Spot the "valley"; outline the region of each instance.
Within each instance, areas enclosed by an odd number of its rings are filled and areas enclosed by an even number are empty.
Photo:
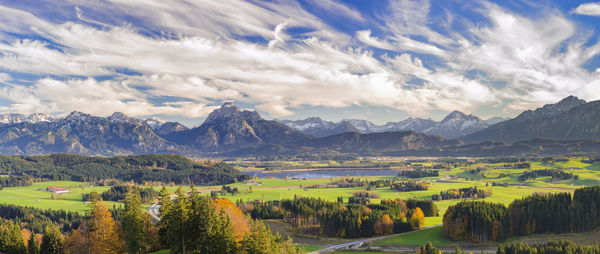
[[[269,202],[294,199],[298,197],[315,198],[333,202],[341,200],[346,202],[360,192],[372,193],[372,197],[366,199],[368,204],[378,204],[383,200],[432,200],[432,197],[445,191],[474,187],[491,192],[490,196],[483,198],[458,198],[434,201],[439,213],[439,216],[425,217],[424,227],[434,227],[420,232],[409,232],[401,236],[393,237],[371,242],[362,247],[377,250],[410,250],[430,242],[437,246],[452,248],[456,245],[477,250],[496,243],[485,242],[479,245],[461,241],[457,242],[448,238],[440,231],[444,213],[451,206],[463,200],[480,200],[508,205],[513,201],[537,193],[572,193],[577,187],[600,184],[600,163],[587,157],[533,157],[516,160],[508,158],[426,158],[361,157],[350,160],[334,160],[318,161],[296,160],[292,161],[236,160],[228,162],[235,168],[254,177],[235,183],[222,185],[195,186],[194,189],[202,195],[227,199],[235,203]],[[4,187],[0,194],[0,204],[10,204],[45,209],[57,209],[82,213],[89,207],[82,199],[82,194],[93,192],[102,193],[109,190],[111,186],[96,186],[91,182],[61,181],[42,181],[28,186]],[[286,221],[265,218],[265,222],[274,230],[285,236],[289,236],[298,244],[307,245],[307,249],[314,250],[350,240],[337,237],[330,238],[297,232]],[[411,191],[399,191],[383,186],[363,184],[373,182],[392,181],[410,178],[397,176],[409,172],[419,172],[424,170],[437,171],[437,176],[411,178],[410,180],[424,183],[429,187],[425,190]],[[568,179],[555,179],[551,176],[539,176],[523,180],[522,176],[529,172],[543,172],[539,170],[563,171],[572,174]],[[56,195],[42,190],[49,186],[56,186],[69,189],[68,193]],[[190,190],[190,185],[171,184],[165,187],[169,193],[174,193],[181,186],[185,192]],[[364,181],[361,187],[342,186],[342,182]],[[159,191],[163,187],[149,183],[139,185],[144,188],[149,187]],[[109,207],[123,207],[121,202],[105,201]],[[229,189],[235,189],[235,192],[224,192],[225,186]],[[520,241],[519,238],[512,238],[509,242]],[[151,207],[149,203],[143,206],[145,210]]]

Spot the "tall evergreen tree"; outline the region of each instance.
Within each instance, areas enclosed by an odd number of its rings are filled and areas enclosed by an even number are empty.
[[[144,243],[145,234],[144,215],[142,208],[141,196],[137,188],[130,188],[125,198],[125,207],[122,220],[122,227],[124,234],[128,252],[131,253],[144,253],[148,251]]]
[[[15,254],[26,253],[26,248],[24,240],[22,235],[20,226],[14,223],[10,222],[6,224],[1,226],[0,227],[0,253]]]
[[[42,254],[59,254],[63,253],[63,242],[62,235],[59,230],[57,226],[53,225],[50,225],[46,227],[43,237],[40,249]]]
[[[35,235],[33,234],[32,234],[28,242],[28,253],[31,254],[40,254],[41,252],[40,246],[36,239]]]

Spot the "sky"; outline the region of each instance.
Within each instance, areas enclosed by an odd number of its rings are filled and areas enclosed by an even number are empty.
[[[59,117],[75,110],[103,117],[118,112],[141,118],[153,116],[194,126],[224,102],[231,101],[244,108],[255,109],[267,119],[300,119],[315,115],[333,121],[356,118],[382,123],[413,117],[440,119],[451,111],[458,110],[485,118],[494,116],[513,117],[524,111],[573,95],[589,101],[600,99],[600,2],[570,1],[520,1],[514,0],[492,1],[325,0],[270,0],[266,1],[210,0],[115,0],[97,1],[75,0],[0,0],[0,113],[49,113]]]

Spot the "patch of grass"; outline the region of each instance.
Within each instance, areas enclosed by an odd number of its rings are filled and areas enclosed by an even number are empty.
[[[31,186],[19,187],[7,187],[0,191],[0,203],[5,204],[11,204],[46,209],[62,210],[73,211],[82,213],[86,211],[88,207],[82,200],[82,194],[94,191],[101,193],[111,188],[106,186],[98,187],[86,187],[89,183],[66,181],[51,181],[49,182],[43,182],[35,183]],[[37,189],[44,189],[50,186],[57,186],[65,188],[69,188],[71,192],[65,194],[61,194],[61,199],[52,199],[52,193]],[[118,202],[113,202],[107,201],[106,204],[109,208],[114,205],[121,206],[122,204]]]
[[[318,246],[302,245],[298,245],[299,248],[302,248],[303,252],[306,253],[307,253],[318,250],[322,249],[325,247]]]
[[[446,237],[442,232],[442,226],[439,226],[431,228],[416,232],[409,233],[402,235],[388,238],[373,242],[369,245],[376,246],[422,246],[430,242],[435,246],[453,246],[457,243]]]

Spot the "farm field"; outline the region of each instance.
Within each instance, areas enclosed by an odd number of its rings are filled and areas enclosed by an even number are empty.
[[[429,186],[428,190],[402,192],[385,187],[378,188],[372,187],[369,191],[378,195],[378,197],[369,199],[371,203],[378,203],[383,199],[431,199],[433,195],[449,189],[476,187],[492,191],[493,195],[480,200],[508,204],[516,199],[536,193],[561,192],[572,192],[579,187],[600,184],[600,163],[590,164],[582,162],[582,158],[569,158],[568,160],[554,163],[544,163],[537,161],[528,161],[530,168],[510,168],[502,163],[485,164],[481,163],[457,166],[447,169],[439,169],[439,176],[414,179],[415,181],[424,182]],[[256,178],[249,181],[230,184],[228,186],[237,188],[239,192],[235,195],[227,194],[217,194],[221,198],[225,198],[235,202],[240,200],[245,202],[258,200],[271,201],[301,197],[313,197],[335,202],[341,196],[346,202],[355,192],[366,191],[366,187],[339,188],[333,183],[343,178],[358,178],[369,181],[398,179],[397,177],[381,176],[371,176],[367,177],[327,177],[315,179],[296,179]],[[68,181],[35,182],[32,186],[20,187],[6,187],[0,191],[0,203],[48,209],[60,209],[79,212],[84,212],[88,206],[81,200],[82,194],[94,191],[101,193],[109,189],[108,185],[92,187],[87,183]],[[369,244],[372,246],[420,246],[430,241],[437,246],[453,246],[457,244],[440,233],[442,227],[438,226],[430,229],[377,241]],[[307,245],[306,250],[314,250],[333,242],[341,243],[348,240],[339,238],[321,241],[290,232],[285,233],[287,226],[272,221],[271,227],[284,235],[290,235],[296,242]],[[534,179],[518,180],[526,171],[548,169],[560,170],[577,175],[575,179],[553,181],[551,176],[541,176]],[[439,216],[426,218],[424,226],[441,225],[444,212],[448,207],[460,201],[460,199],[435,201],[439,211]],[[39,190],[51,186],[56,186],[71,189],[69,193],[61,195],[61,199],[53,199],[53,193]],[[210,191],[221,191],[222,185],[216,186],[197,186],[194,188],[204,195],[210,195]],[[168,185],[168,192],[174,192],[180,187],[187,191],[191,186]],[[121,206],[120,202],[106,202],[110,206]],[[435,163],[420,163],[424,166],[433,166]],[[329,165],[325,163],[314,163],[315,166]],[[156,191],[160,190],[161,186],[155,186]],[[520,239],[510,239],[515,242]]]
[[[87,205],[82,200],[82,194],[94,191],[101,193],[111,188],[106,186],[98,187],[87,187],[88,183],[65,181],[52,181],[48,182],[38,182],[30,186],[20,187],[7,187],[0,191],[0,204],[12,204],[22,206],[26,206],[44,209],[49,209],[73,211],[82,213],[86,211]],[[55,194],[54,196],[61,196],[61,199],[52,199],[53,193],[43,190],[50,186],[56,186],[64,188],[68,188],[71,192],[63,194]],[[106,203],[110,208],[114,205],[120,206],[122,204],[118,202],[111,202],[107,201]]]

